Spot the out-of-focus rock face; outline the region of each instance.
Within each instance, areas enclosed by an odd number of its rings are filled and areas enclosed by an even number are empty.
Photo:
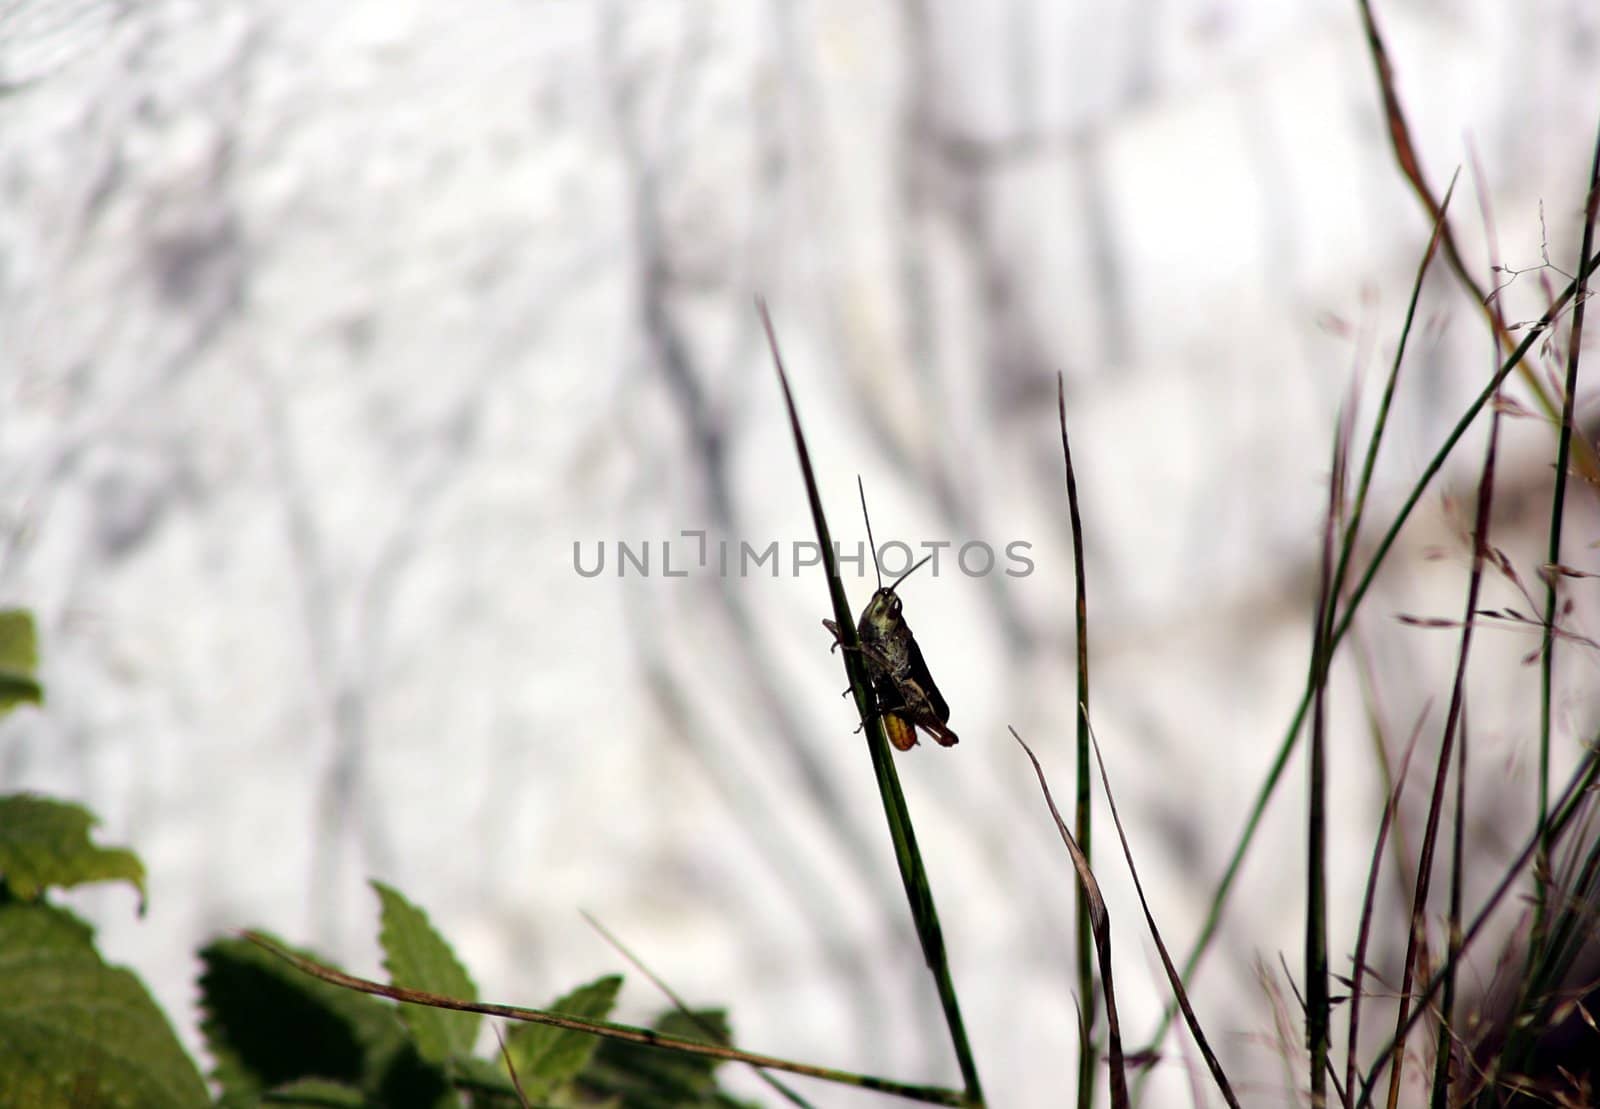
[[[838,538],[861,539],[853,477],[864,475],[879,543],[950,544],[903,589],[908,613],[963,743],[900,761],[993,1104],[1057,1104],[1076,1042],[1070,947],[1071,875],[1006,723],[1036,743],[1062,799],[1072,796],[1072,582],[1054,381],[1063,372],[1089,543],[1095,722],[1148,889],[1174,952],[1186,950],[1302,689],[1335,411],[1359,372],[1364,444],[1430,224],[1395,167],[1353,4],[929,5],[576,3],[23,4],[0,30],[0,594],[40,616],[50,702],[0,729],[2,784],[85,799],[150,865],[151,914],[137,922],[121,894],[85,899],[112,953],[138,968],[189,1030],[194,946],[220,930],[258,924],[370,968],[376,875],[428,907],[494,998],[536,1002],[618,962],[575,914],[589,908],[691,997],[727,1004],[750,1047],[893,1075],[953,1075],[828,633],[803,492],[751,299],[770,299]],[[1514,321],[1532,320],[1574,267],[1600,29],[1587,4],[1379,6],[1430,186],[1464,168],[1450,209],[1468,268]],[[1397,547],[1335,686],[1333,951],[1345,971],[1381,792],[1358,676],[1371,679],[1392,763],[1424,710],[1419,766],[1438,743],[1455,635],[1396,623],[1394,613],[1458,619],[1482,430],[1470,434]],[[1272,1007],[1253,966],[1300,949],[1304,772],[1293,762],[1194,998],[1238,1074],[1280,1089]],[[1493,349],[1477,307],[1441,261],[1429,276],[1371,501],[1365,552],[1493,367]],[[1484,860],[1515,850],[1531,804],[1528,632],[1486,631],[1472,714]],[[1508,419],[1500,544],[1537,588],[1552,435],[1540,419]],[[1145,1036],[1164,997],[1127,883],[1101,836],[1130,1037]],[[1592,718],[1576,645],[1558,691],[1560,767]],[[1595,523],[1582,486],[1569,522],[1577,562]],[[1404,932],[1390,927],[1372,957],[1391,967]],[[1413,850],[1425,800],[1401,813]],[[1175,1053],[1158,1080],[1185,1090]],[[1529,607],[1503,577],[1498,604]]]

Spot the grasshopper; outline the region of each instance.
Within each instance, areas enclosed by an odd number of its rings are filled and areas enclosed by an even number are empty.
[[[959,738],[947,726],[950,709],[933,680],[920,649],[902,611],[902,602],[896,591],[902,582],[931,558],[931,554],[915,564],[888,586],[883,585],[862,487],[862,505],[879,586],[863,610],[857,628],[861,654],[867,668],[878,715],[882,718],[888,738],[898,750],[905,751],[917,744],[916,728],[922,728],[942,746],[954,746]],[[837,623],[824,619],[823,624],[835,637],[835,650],[843,641]]]

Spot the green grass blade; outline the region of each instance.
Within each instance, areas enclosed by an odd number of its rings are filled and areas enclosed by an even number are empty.
[[[1067,426],[1064,392],[1064,376],[1058,373],[1058,409],[1065,469],[1066,488],[1074,555],[1077,686],[1076,740],[1077,782],[1075,821],[1077,844],[1087,864],[1092,865],[1092,794],[1091,790],[1089,709],[1090,697],[1086,585],[1081,518]],[[1076,891],[1078,987],[1084,1008],[1083,1051],[1080,1056],[1078,1105],[1084,1109],[1093,1107],[1098,1055],[1095,1033],[1093,942],[1088,888],[1081,882]]]
[[[1106,1006],[1109,1045],[1110,1099],[1113,1109],[1126,1109],[1131,1106],[1114,991],[1109,918],[1099,886],[1087,859],[1058,811],[1041,765],[1031,749],[1012,727],[1010,732],[1027,755],[1035,771],[1050,812],[1073,863],[1080,887],[1085,893],[1098,956]],[[1080,1019],[1080,1026],[1087,1042],[1087,1022]]]
[[[1189,1030],[1226,1102],[1233,1109],[1239,1109],[1239,1102],[1195,1015],[1182,981],[1166,947],[1149,906],[1114,799],[1100,748],[1091,735],[1094,754],[1111,815],[1153,940]]]
[[[937,912],[881,717],[874,711],[869,682],[856,634],[854,618],[845,594],[808,449],[765,301],[757,302],[784,397],[828,583],[834,614],[843,646],[841,652],[864,729],[906,895],[925,960],[933,976],[969,1103],[983,1104],[981,1086],[951,975]]]

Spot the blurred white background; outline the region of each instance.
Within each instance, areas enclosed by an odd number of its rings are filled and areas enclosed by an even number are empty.
[[[924,571],[905,586],[907,611],[963,741],[900,758],[991,1105],[1064,1104],[1075,1080],[1071,870],[1008,723],[1034,742],[1063,804],[1073,795],[1072,573],[1054,388],[1063,373],[1087,530],[1095,722],[1156,916],[1175,954],[1185,954],[1303,685],[1334,413],[1355,372],[1366,374],[1362,427],[1389,364],[1430,222],[1394,165],[1355,3],[1155,2],[1004,5],[476,0],[460,4],[19,1],[0,15],[0,600],[38,613],[49,701],[0,727],[0,785],[81,799],[149,866],[150,913],[139,921],[127,891],[75,895],[114,957],[140,971],[194,1044],[195,947],[233,928],[259,926],[375,973],[375,875],[427,908],[493,1000],[537,1004],[622,962],[578,917],[589,909],[695,1002],[726,1004],[745,1047],[910,1080],[957,1081],[835,655],[820,571],[663,577],[660,543],[684,566],[695,540],[790,544],[811,537],[803,489],[751,298],[769,298],[838,537],[861,540],[854,475],[864,476],[879,541],[1031,543],[1029,577]],[[1478,281],[1491,285],[1483,207],[1507,267],[1573,269],[1594,127],[1600,10],[1587,0],[1378,5],[1430,183],[1466,165],[1451,213]],[[1251,1104],[1290,1098],[1266,974],[1301,966],[1304,760],[1295,758],[1194,993],[1201,1016]],[[1362,622],[1387,736],[1398,747],[1423,713],[1422,765],[1438,742],[1456,635],[1400,626],[1393,615],[1459,616],[1481,427],[1431,491]],[[1382,525],[1495,362],[1481,314],[1442,263],[1428,278],[1371,519]],[[1531,800],[1532,637],[1489,631],[1474,673],[1475,852],[1501,859],[1521,841]],[[1335,678],[1333,950],[1343,972],[1382,796],[1355,667]],[[1107,823],[1098,844],[1130,1047],[1147,1038],[1167,992]],[[1553,433],[1530,419],[1507,424],[1505,544],[1535,581]],[[1595,660],[1575,650],[1560,671],[1559,769],[1588,723]],[[1149,1103],[1188,1103],[1184,1050],[1171,1040]],[[1508,319],[1537,317],[1545,269],[1506,289]],[[653,545],[651,574],[615,575],[616,542]],[[620,1016],[638,1019],[665,1003],[634,975]],[[574,544],[614,556],[598,578],[574,571]],[[1391,927],[1372,959],[1392,969],[1404,932]],[[1588,514],[1571,524],[1576,563],[1595,533]],[[1401,821],[1415,829],[1427,802],[1419,787]],[[819,1105],[869,1102],[816,1088]]]

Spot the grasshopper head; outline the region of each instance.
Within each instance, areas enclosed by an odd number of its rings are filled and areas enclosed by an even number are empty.
[[[888,586],[881,586],[872,596],[862,613],[858,626],[858,634],[865,640],[883,641],[905,625],[902,616],[902,603],[896,592],[899,585],[916,570],[931,559],[929,555],[914,565]]]
[[[859,628],[864,636],[870,632],[881,638],[902,622],[902,602],[891,586],[877,589],[862,612]]]

